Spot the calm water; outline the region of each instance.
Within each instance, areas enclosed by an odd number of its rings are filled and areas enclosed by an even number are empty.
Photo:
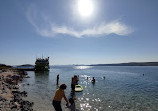
[[[58,83],[63,83],[67,84],[66,95],[68,98],[71,97],[71,84],[71,77],[75,75],[79,75],[79,80],[80,78],[79,84],[83,86],[83,92],[75,93],[75,99],[76,106],[78,110],[88,111],[158,111],[158,67],[139,67],[131,66],[133,67],[123,66],[98,66],[94,67],[82,66],[55,66],[50,68],[50,72],[40,73],[36,73],[32,71],[28,72],[28,75],[32,78],[26,78],[21,84],[21,90],[24,90],[28,92],[28,96],[29,97],[25,98],[35,103],[34,108],[35,111],[55,111],[51,103],[54,94],[57,87],[56,84],[56,77],[59,72],[60,78]],[[69,110],[65,106],[65,100],[62,101],[62,106],[65,111]],[[91,78],[94,76],[97,82],[94,84],[91,83]],[[103,76],[107,77],[104,81]],[[26,85],[28,83],[31,85]],[[86,79],[89,77],[89,80]]]

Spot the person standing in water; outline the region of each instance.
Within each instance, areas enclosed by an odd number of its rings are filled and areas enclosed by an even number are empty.
[[[75,85],[78,84],[77,78],[76,74],[73,78],[72,76],[71,87],[72,91],[76,90],[75,89]]]
[[[56,85],[58,85],[59,81],[59,73],[57,76],[57,81]]]
[[[95,78],[93,76],[92,83],[95,83]]]
[[[75,103],[73,98],[70,98],[69,100],[70,106],[68,106],[66,107],[70,109],[70,111],[76,111],[76,108]]]
[[[65,94],[64,90],[68,87],[64,84],[61,84],[59,88],[59,89],[56,90],[52,103],[55,109],[55,111],[62,111],[61,105],[61,101],[63,97],[66,102],[66,106],[70,105],[69,104],[67,99],[65,95]]]

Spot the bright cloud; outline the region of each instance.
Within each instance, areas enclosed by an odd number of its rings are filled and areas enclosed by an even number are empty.
[[[73,37],[81,38],[84,37],[99,37],[101,35],[105,35],[114,34],[123,36],[128,35],[131,33],[132,33],[132,29],[128,26],[124,24],[117,20],[109,23],[103,23],[99,25],[88,29],[84,29],[81,31],[76,30],[68,26],[60,26],[54,25],[54,23],[47,19],[46,19],[47,17],[43,15],[40,17],[37,17],[37,11],[36,10],[34,6],[31,6],[28,11],[27,13],[27,17],[30,23],[33,25],[39,35],[49,37],[53,37],[57,34],[60,34],[69,35]],[[37,19],[42,18],[42,20],[41,21]],[[39,21],[41,22],[36,22]],[[39,13],[38,15],[39,16]]]
[[[65,26],[61,27],[52,27],[52,32],[56,33],[57,34],[66,34],[76,37],[81,38],[79,37],[87,36],[91,37],[91,36],[95,37],[94,36],[104,35],[108,35],[114,33],[112,34],[123,35],[127,35],[131,33],[131,29],[125,25],[119,22],[120,21],[117,21],[113,22],[106,24],[105,23],[95,27],[88,29],[82,30],[84,31],[77,31],[71,28]]]

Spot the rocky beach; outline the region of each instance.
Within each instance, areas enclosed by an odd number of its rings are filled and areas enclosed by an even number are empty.
[[[23,79],[23,78],[27,77],[27,73],[24,71],[18,70],[11,67],[4,67],[3,65],[3,69],[1,66],[0,71],[0,111],[33,111],[32,105],[33,107],[33,102],[29,102],[29,101],[22,99],[27,96],[27,92],[25,91],[19,91],[20,83]]]

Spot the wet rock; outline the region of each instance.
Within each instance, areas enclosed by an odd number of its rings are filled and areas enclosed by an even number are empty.
[[[32,105],[33,107],[33,105],[34,104],[28,101],[24,101],[22,98],[22,97],[26,97],[27,96],[27,92],[25,91],[20,92],[18,89],[19,89],[19,85],[17,85],[19,81],[22,81],[25,76],[26,75],[28,74],[24,71],[20,71],[12,69],[8,69],[10,70],[6,70],[3,72],[1,72],[0,77],[0,111],[33,111]],[[28,84],[29,86],[29,83]]]

